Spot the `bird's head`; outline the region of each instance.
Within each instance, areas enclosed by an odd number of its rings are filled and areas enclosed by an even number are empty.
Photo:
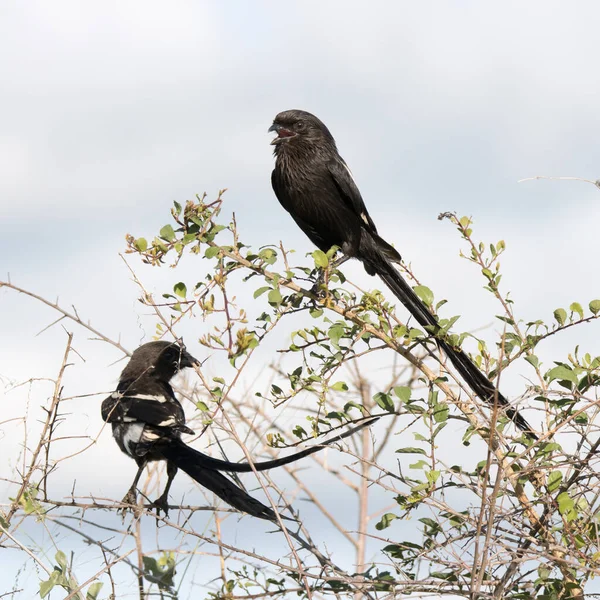
[[[312,114],[302,110],[295,109],[282,112],[277,115],[268,131],[278,134],[270,143],[275,146],[274,151],[276,154],[285,148],[292,146],[295,147],[307,147],[313,144],[323,144],[335,146],[335,142],[331,134],[325,124]]]
[[[121,374],[120,380],[134,380],[146,374],[167,382],[180,370],[187,367],[193,367],[200,362],[192,356],[181,346],[175,342],[161,341],[154,341],[142,345],[134,351],[129,362]]]

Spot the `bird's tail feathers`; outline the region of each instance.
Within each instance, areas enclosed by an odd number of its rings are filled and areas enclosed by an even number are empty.
[[[188,446],[180,440],[173,440],[172,444],[176,445],[184,453],[203,467],[209,469],[220,471],[236,472],[237,473],[267,470],[287,465],[319,451],[326,447],[342,440],[352,435],[363,428],[371,425],[379,419],[377,416],[373,417],[368,416],[358,422],[358,424],[344,432],[320,443],[288,456],[268,461],[253,462],[252,465],[246,462],[240,463],[231,462],[214,458],[204,454]]]
[[[506,414],[515,424],[519,428],[535,441],[537,437],[529,424],[519,412],[511,406],[509,402],[461,349],[453,346],[443,338],[436,335],[440,329],[436,318],[419,298],[411,287],[385,256],[380,255],[368,263],[371,268],[388,286],[395,295],[422,327],[425,327],[428,333],[432,333],[452,364],[472,391],[488,404],[492,404],[496,401],[502,406]]]
[[[161,450],[164,458],[173,463],[201,485],[211,491],[227,503],[237,509],[255,517],[277,522],[277,517],[273,510],[248,494],[230,480],[216,470],[204,466],[202,460],[199,460],[198,455],[205,456],[186,445],[182,444],[170,444]]]

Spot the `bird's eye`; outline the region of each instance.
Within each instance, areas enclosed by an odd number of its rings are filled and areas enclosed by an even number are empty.
[[[301,131],[302,130],[305,128],[305,122],[303,121],[297,121],[296,125],[296,129]]]

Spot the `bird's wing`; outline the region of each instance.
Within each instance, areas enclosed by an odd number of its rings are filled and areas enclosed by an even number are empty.
[[[183,429],[192,432],[185,425],[185,418],[183,410],[176,400],[167,396],[135,394],[123,394],[115,392],[102,403],[102,417],[104,421],[112,423],[117,422],[137,422],[158,427]]]
[[[370,233],[377,234],[377,230],[375,225],[367,210],[359,190],[348,167],[341,157],[338,156],[328,162],[328,170],[341,197],[345,203],[362,221],[365,227]]]

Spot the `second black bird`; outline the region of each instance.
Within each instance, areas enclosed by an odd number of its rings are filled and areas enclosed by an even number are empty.
[[[402,261],[399,252],[380,236],[346,164],[338,152],[335,141],[327,127],[314,115],[302,110],[288,110],[277,115],[269,130],[278,133],[273,141],[276,163],[272,175],[272,186],[279,201],[302,230],[320,250],[325,252],[337,245],[344,256],[335,266],[350,258],[361,260],[368,274],[379,276],[419,323],[435,334],[440,331],[437,320],[393,265]],[[453,346],[440,336],[436,336],[439,344],[472,391],[487,403],[493,404],[495,399],[517,426],[532,437],[536,437],[528,423],[461,349]]]
[[[262,471],[289,464],[320,450],[324,446],[345,438],[362,428],[373,423],[377,418],[369,419],[318,446],[314,446],[286,457],[269,461],[252,463],[237,463],[216,459],[206,455],[185,444],[180,438],[183,433],[194,434],[186,424],[184,410],[174,394],[170,381],[180,369],[195,366],[199,362],[175,342],[155,341],[144,344],[134,351],[129,362],[121,374],[116,391],[103,401],[101,411],[103,420],[112,425],[113,435],[120,449],[137,462],[138,470],[132,485],[122,501],[127,504],[136,504],[136,486],[147,462],[166,460],[168,481],[162,494],[153,504],[167,513],[169,489],[177,472],[180,468],[201,485],[214,493],[233,507],[259,518],[276,521],[276,515],[273,510],[251,496],[219,471],[238,472]]]

